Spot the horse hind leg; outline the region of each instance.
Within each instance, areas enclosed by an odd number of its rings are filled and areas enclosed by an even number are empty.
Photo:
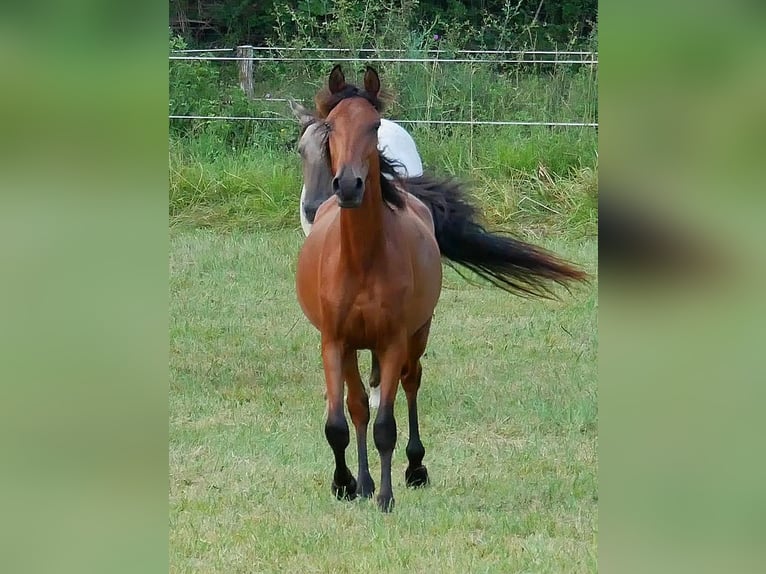
[[[420,387],[422,375],[422,366],[420,362],[420,358],[425,350],[430,326],[430,321],[414,334],[410,342],[410,354],[407,366],[402,377],[402,385],[406,395],[408,410],[409,438],[406,450],[408,461],[408,466],[405,472],[405,481],[407,486],[415,488],[427,485],[429,481],[427,469],[423,464],[423,459],[425,455],[425,449],[420,438],[417,403],[417,395]]]
[[[380,364],[375,351],[371,351],[371,368],[369,382],[370,391],[369,400],[369,406],[372,408],[378,408],[380,404],[380,383],[381,379],[380,370]]]
[[[420,438],[419,429],[417,403],[417,395],[422,375],[422,369],[419,359],[415,364],[402,378],[402,384],[407,399],[409,431],[409,438],[406,449],[406,453],[408,460],[408,466],[405,472],[405,482],[408,487],[418,487],[427,485],[429,481],[427,469],[423,464],[423,459],[425,455],[425,449]]]
[[[346,402],[348,410],[355,428],[358,456],[358,469],[356,494],[366,498],[371,497],[375,489],[375,484],[369,472],[367,442],[367,430],[370,417],[370,410],[367,397],[359,372],[356,352],[351,352],[346,355],[343,370],[348,389],[348,393]]]

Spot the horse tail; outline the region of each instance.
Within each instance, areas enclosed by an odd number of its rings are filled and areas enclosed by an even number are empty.
[[[479,213],[477,208],[469,202],[465,189],[458,182],[447,180],[437,180],[428,176],[420,176],[404,180],[405,189],[429,207],[433,217],[436,237],[442,256],[465,278],[459,267],[467,268],[503,290],[524,296],[553,297],[552,282],[566,287],[573,282],[587,280],[588,276],[585,271],[544,249],[525,242],[508,235],[488,231],[479,222]]]

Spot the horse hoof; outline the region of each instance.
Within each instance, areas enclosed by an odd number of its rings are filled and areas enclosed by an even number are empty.
[[[389,513],[393,510],[394,504],[394,499],[392,495],[384,495],[380,494],[382,495],[378,495],[376,500],[378,508],[385,513]]]
[[[351,475],[350,482],[346,485],[338,485],[333,479],[332,486],[332,492],[338,500],[353,500],[356,498],[357,482]]]
[[[427,470],[425,466],[421,465],[413,469],[408,466],[405,472],[406,485],[409,487],[416,488],[422,487],[428,485],[429,479]]]
[[[371,476],[369,474],[366,476],[362,476],[360,475],[356,490],[356,494],[364,498],[371,498],[375,490],[375,484]]]

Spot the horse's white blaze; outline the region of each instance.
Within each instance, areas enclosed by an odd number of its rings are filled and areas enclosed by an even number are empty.
[[[390,160],[394,161],[398,164],[395,169],[398,174],[404,177],[415,177],[423,174],[422,162],[413,139],[407,131],[393,121],[381,119],[381,124],[378,130],[378,149]],[[304,211],[304,202],[306,189],[304,184],[301,194],[299,212],[302,229],[305,235],[309,235],[312,225],[308,220]]]

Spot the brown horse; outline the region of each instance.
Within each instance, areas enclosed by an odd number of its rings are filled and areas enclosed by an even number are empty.
[[[296,279],[298,299],[306,316],[320,330],[328,409],[325,433],[336,460],[332,489],[337,498],[371,497],[375,487],[368,466],[366,434],[370,416],[367,395],[359,373],[356,350],[372,349],[380,364],[381,402],[373,427],[374,441],[381,458],[381,478],[377,504],[384,511],[390,511],[394,503],[391,481],[391,460],[396,441],[394,403],[400,379],[407,399],[410,432],[406,452],[408,464],[404,477],[408,486],[427,485],[428,474],[423,462],[425,451],[419,436],[417,398],[422,372],[420,359],[425,350],[432,316],[441,290],[443,256],[480,274],[507,290],[536,295],[547,294],[546,280],[561,283],[584,279],[586,274],[538,248],[510,238],[490,234],[474,221],[475,209],[465,201],[458,186],[418,184],[418,198],[382,175],[393,171],[377,151],[377,130],[380,122],[379,77],[371,67],[366,70],[363,90],[346,83],[339,65],[331,71],[327,91],[317,95],[318,115],[325,117],[320,127],[332,176],[332,195],[317,211],[312,230],[300,252]],[[349,443],[349,430],[343,410],[344,380],[348,390],[346,403],[356,430],[359,466],[357,482],[345,463],[345,450]]]

